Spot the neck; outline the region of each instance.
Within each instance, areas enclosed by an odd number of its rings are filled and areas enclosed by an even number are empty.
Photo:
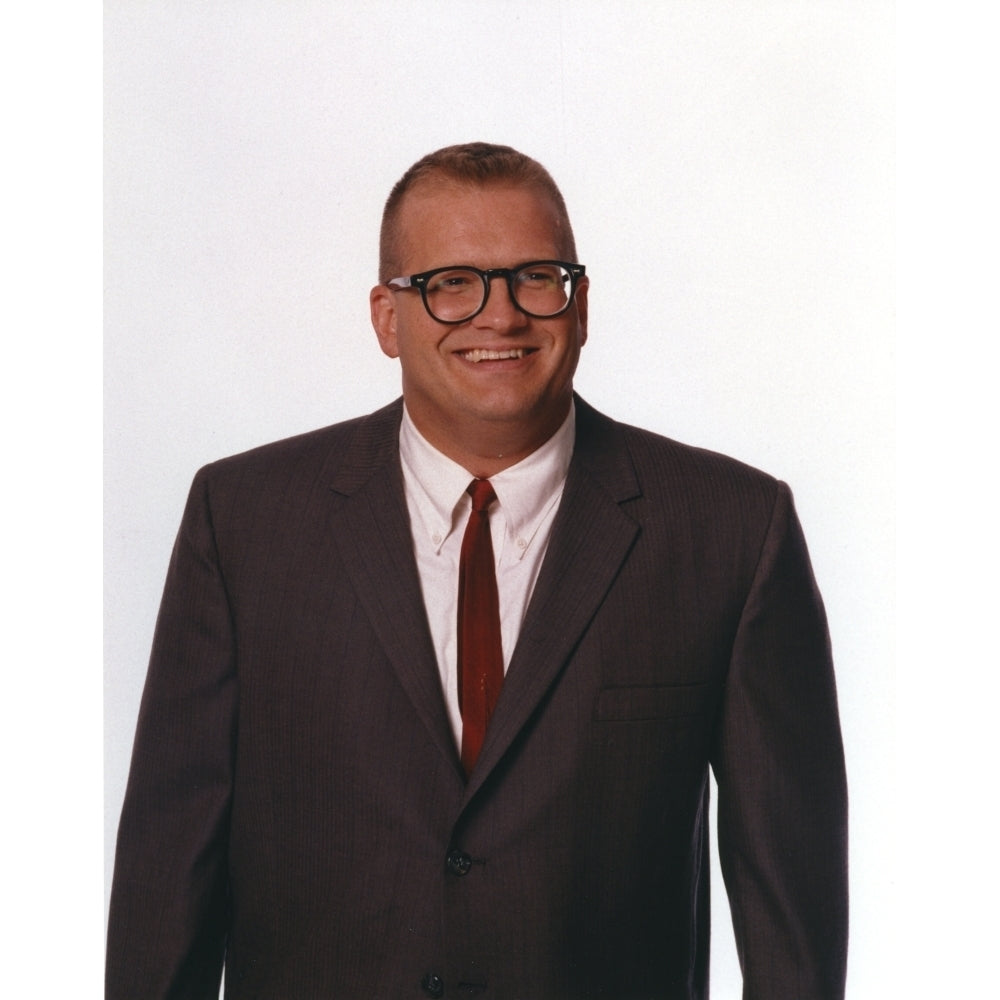
[[[426,426],[410,412],[415,427],[429,444],[465,469],[476,478],[487,479],[518,463],[542,446],[560,429],[569,411],[569,405],[558,419],[525,427],[513,426],[509,421],[473,421],[474,425],[456,429],[454,433],[440,433],[435,426]]]

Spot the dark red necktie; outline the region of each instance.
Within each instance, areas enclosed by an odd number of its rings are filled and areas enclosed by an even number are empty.
[[[497,586],[488,508],[497,499],[489,480],[472,481],[467,491],[472,496],[472,509],[462,542],[459,570],[458,622],[458,694],[463,723],[461,759],[467,775],[471,773],[482,746],[486,730],[498,697],[504,674]]]

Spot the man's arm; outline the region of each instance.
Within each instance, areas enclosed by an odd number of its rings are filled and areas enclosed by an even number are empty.
[[[847,943],[847,821],[846,780],[831,656],[825,614],[788,489],[781,483],[750,593],[742,613],[727,680],[714,765],[719,789],[718,813],[720,858],[729,897],[744,982],[743,1000],[840,1000],[844,995]]]
[[[106,1000],[217,999],[219,990],[227,920],[226,862],[237,695],[234,648],[230,608],[219,568],[204,478],[195,478],[168,571],[139,718],[128,785],[120,823],[109,922],[106,979]]]

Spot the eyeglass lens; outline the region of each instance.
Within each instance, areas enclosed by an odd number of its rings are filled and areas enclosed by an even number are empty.
[[[479,272],[462,268],[455,268],[439,272],[428,279],[425,288],[425,301],[432,315],[441,321],[454,322],[469,318],[481,309],[487,294],[487,281]],[[558,264],[534,264],[514,272],[510,284],[515,303],[524,311],[539,317],[551,316],[560,312],[567,306],[573,285],[569,271]]]

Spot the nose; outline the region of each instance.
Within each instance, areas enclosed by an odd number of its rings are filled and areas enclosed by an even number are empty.
[[[479,328],[498,330],[498,331],[519,329],[526,326],[529,318],[515,303],[512,296],[508,278],[501,274],[489,274],[487,278],[487,295],[484,307],[472,320],[473,325]]]

